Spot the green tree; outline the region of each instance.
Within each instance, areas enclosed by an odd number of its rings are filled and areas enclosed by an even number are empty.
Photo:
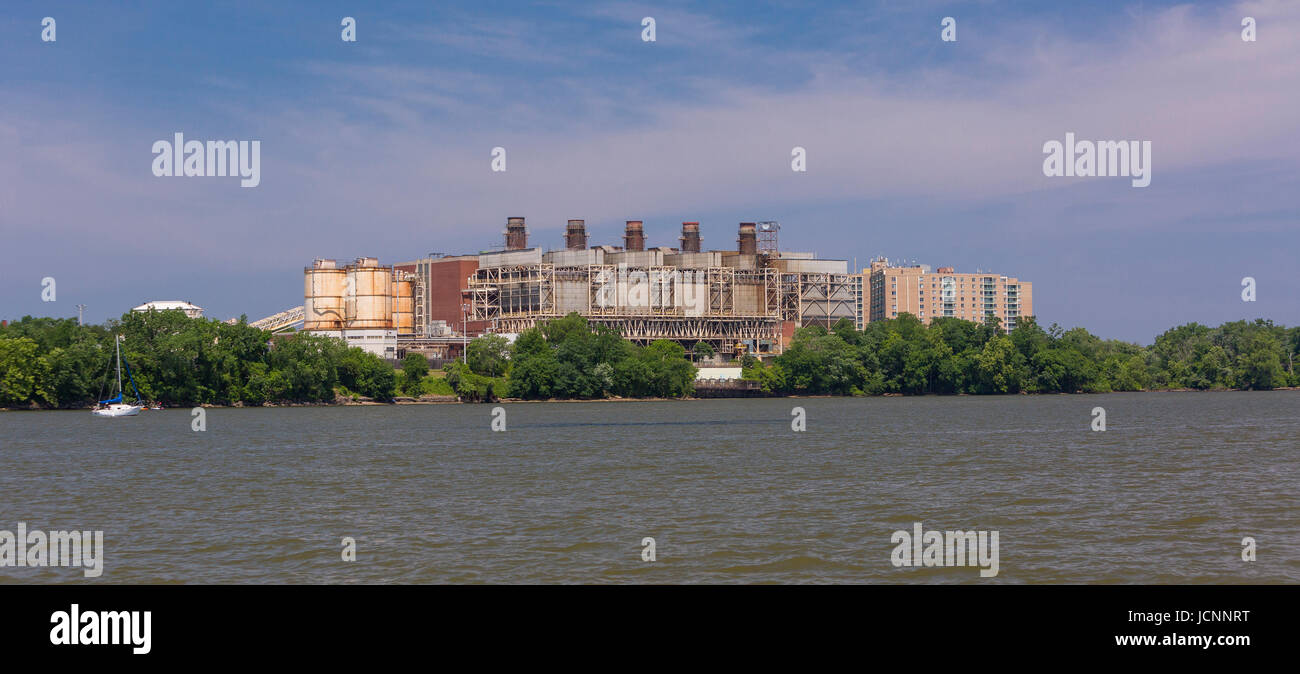
[[[42,401],[53,405],[56,401],[53,395],[46,387],[49,381],[50,370],[48,361],[39,354],[39,346],[37,342],[25,337],[14,339],[0,339],[0,405],[19,405]]]
[[[511,348],[507,339],[499,335],[485,335],[470,342],[467,351],[467,359],[469,367],[474,373],[489,377],[497,377],[505,374],[509,365]]]
[[[1242,388],[1264,390],[1284,386],[1287,379],[1279,355],[1279,345],[1274,336],[1265,332],[1257,332],[1248,338],[1239,359],[1239,375],[1238,386]]]
[[[697,362],[714,358],[717,353],[710,344],[702,341],[697,341],[692,348],[693,359]]]
[[[407,353],[402,362],[402,370],[409,385],[413,384],[417,384],[422,381],[429,371],[429,362],[425,355],[418,353]]]
[[[998,334],[990,339],[985,345],[978,360],[979,384],[982,393],[1016,393],[1020,391],[1023,379],[1023,357],[1009,338]]]

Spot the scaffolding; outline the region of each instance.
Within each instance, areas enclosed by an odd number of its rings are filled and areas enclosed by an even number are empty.
[[[778,234],[781,226],[779,222],[773,221],[762,221],[757,223],[758,247],[758,254],[767,256],[773,260],[779,255],[778,240]]]
[[[852,274],[814,273],[782,274],[781,301],[782,319],[795,322],[799,326],[819,325],[830,328],[843,317],[856,322],[857,303]]]
[[[422,272],[414,275],[414,325],[416,337],[426,337],[428,333],[427,292],[425,282],[427,267]]]
[[[539,264],[480,268],[470,280],[469,287],[472,321],[496,321],[505,317],[522,316],[556,316],[554,291],[555,271],[553,264],[543,263]]]
[[[635,267],[600,265],[562,267],[546,264],[480,268],[467,282],[474,321],[490,321],[498,332],[517,333],[567,313],[560,305],[584,315],[592,324],[609,326],[638,344],[665,338],[689,344],[702,340],[720,350],[729,350],[739,341],[753,342],[755,350],[768,353],[778,343],[782,316],[780,274],[770,267],[751,270],[722,267],[694,269],[665,266]],[[580,296],[573,284],[585,285]]]

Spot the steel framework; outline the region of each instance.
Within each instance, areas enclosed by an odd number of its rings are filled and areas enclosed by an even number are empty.
[[[706,342],[728,350],[738,341],[777,343],[782,316],[780,275],[773,269],[743,270],[730,267],[691,269],[664,266],[636,268],[596,265],[557,268],[548,263],[521,266],[481,268],[467,281],[473,321],[491,321],[498,332],[517,333],[560,316],[556,299],[556,280],[586,282],[586,309],[583,313],[593,324],[613,327],[630,340],[642,343],[660,339]],[[698,309],[693,308],[691,292],[707,292]],[[737,301],[737,288],[745,288],[743,303]]]

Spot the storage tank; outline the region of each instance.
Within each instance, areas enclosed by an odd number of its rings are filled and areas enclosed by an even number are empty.
[[[393,329],[393,280],[391,267],[380,266],[377,258],[361,257],[354,264],[347,267],[347,278],[351,283],[351,293],[345,296],[345,308],[346,328],[351,329]]]
[[[304,313],[304,331],[340,330],[343,326],[345,319],[345,308],[344,295],[346,271],[337,267],[337,261],[330,259],[316,259],[311,267],[305,268]]]
[[[414,307],[414,274],[401,274],[395,284],[395,313],[396,327],[399,334],[414,334]]]

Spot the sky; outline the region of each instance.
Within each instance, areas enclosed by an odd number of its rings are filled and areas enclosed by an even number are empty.
[[[649,245],[676,245],[682,220],[700,221],[704,247],[731,249],[739,221],[779,220],[782,249],[808,251],[863,267],[875,256],[1031,280],[1038,322],[1146,344],[1175,325],[1261,318],[1300,325],[1300,2],[1022,2],[462,2],[139,2],[17,2],[0,7],[0,317],[73,316],[84,303],[86,322],[102,322],[148,300],[191,300],[219,320],[246,314],[251,321],[302,303],[302,269],[315,258],[378,257],[386,263],[500,247],[507,216],[526,216],[532,244],[558,249],[567,218],[585,218],[592,243],[620,244],[624,220],[643,219]],[[1080,139],[1151,141],[1151,184],[1137,189],[1125,177],[1045,177],[1043,145],[1068,133]],[[260,185],[242,188],[237,177],[155,177],[153,144],[178,132],[193,140],[260,140]],[[343,16],[356,20],[356,42],[341,40]],[[956,42],[941,40],[943,17],[956,19]],[[791,171],[791,151],[806,149],[806,172]],[[1256,41],[1242,40],[1242,17],[1256,19]],[[506,148],[506,171],[491,170],[494,147]],[[642,40],[642,18],[655,19],[655,42]],[[1245,277],[1255,279],[1256,302],[1241,300]],[[54,42],[40,39],[46,16],[56,19]],[[42,301],[46,277],[56,279],[54,302]]]

